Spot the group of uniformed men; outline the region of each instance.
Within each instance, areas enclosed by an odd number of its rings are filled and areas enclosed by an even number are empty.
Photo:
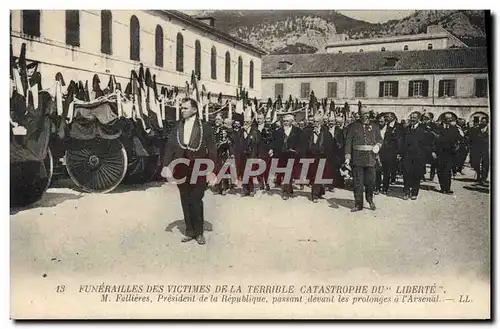
[[[311,120],[296,122],[292,114],[283,115],[280,120],[273,122],[261,112],[254,119],[250,117],[234,121],[217,116],[213,125],[215,141],[217,146],[217,162],[219,170],[228,158],[234,158],[239,180],[242,176],[248,159],[263,159],[267,165],[264,172],[256,177],[261,189],[269,191],[269,168],[272,159],[278,159],[278,167],[285,167],[290,159],[294,160],[292,179],[298,179],[301,171],[300,157],[312,159],[307,176],[311,187],[310,201],[315,202],[325,194],[325,190],[331,190],[335,187],[343,188],[345,184],[343,173],[348,171],[352,177],[355,202],[352,212],[363,210],[363,193],[371,210],[377,209],[372,198],[375,193],[387,194],[397,175],[403,176],[403,200],[417,200],[421,181],[425,180],[426,164],[430,164],[431,170],[429,179],[433,180],[437,170],[441,193],[452,194],[451,185],[452,176],[462,172],[467,156],[470,151],[470,164],[477,174],[477,182],[485,185],[489,170],[489,142],[488,119],[484,118],[470,129],[463,119],[456,120],[451,113],[444,114],[439,122],[433,120],[432,114],[413,112],[407,120],[398,121],[394,113],[377,114],[363,106],[350,117],[331,111],[329,115],[315,114]],[[271,179],[276,186],[281,186],[283,200],[289,199],[293,192],[293,185],[283,180],[284,174],[280,173]],[[317,184],[315,180],[320,158],[327,160],[323,178],[333,178],[333,185]],[[215,192],[224,195],[236,185],[229,179],[224,179],[215,186]],[[242,186],[243,196],[253,196],[255,190],[253,178]]]

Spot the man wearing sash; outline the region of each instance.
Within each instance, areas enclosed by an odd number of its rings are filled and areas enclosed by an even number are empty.
[[[182,101],[181,109],[182,120],[178,122],[169,137],[165,152],[162,174],[169,181],[178,180],[176,182],[179,190],[186,228],[185,236],[181,242],[187,242],[195,239],[200,245],[205,244],[204,231],[204,216],[203,199],[207,183],[207,176],[198,176],[194,166],[195,160],[199,159],[210,160],[215,163],[217,156],[217,151],[214,139],[212,127],[209,123],[201,121],[199,117],[198,103],[195,99],[187,98]],[[187,160],[173,166],[170,162],[181,159]],[[213,173],[208,175],[209,181],[213,181]],[[195,174],[192,183],[191,180],[193,174]]]

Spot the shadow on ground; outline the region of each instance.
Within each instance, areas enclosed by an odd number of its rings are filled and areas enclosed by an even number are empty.
[[[179,232],[183,235],[185,235],[186,231],[186,227],[185,222],[182,218],[181,220],[176,220],[169,224],[165,229],[166,232],[173,232],[174,228],[177,228]],[[204,223],[204,231],[208,231],[209,232],[213,231],[213,225],[209,222],[205,220]]]

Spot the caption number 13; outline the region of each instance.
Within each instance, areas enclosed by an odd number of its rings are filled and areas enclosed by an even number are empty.
[[[56,292],[59,293],[63,293],[65,290],[65,285],[59,285],[57,286],[56,287]]]

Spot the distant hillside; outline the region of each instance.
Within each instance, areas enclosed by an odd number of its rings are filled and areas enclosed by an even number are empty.
[[[302,10],[267,10],[245,11],[218,10],[214,11],[205,11],[200,15],[209,15],[216,18],[216,27],[252,44],[270,53],[277,54],[324,52],[324,47],[339,33],[344,33],[353,39],[424,33],[428,25],[439,24],[466,43],[472,46],[486,46],[486,40],[484,11],[434,10],[420,10],[409,16],[399,20],[393,20],[380,24],[375,24],[351,18],[334,11]]]

